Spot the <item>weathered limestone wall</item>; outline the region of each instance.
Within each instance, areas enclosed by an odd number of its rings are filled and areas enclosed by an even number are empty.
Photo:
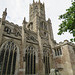
[[[68,45],[66,45],[62,47],[63,49],[62,48],[63,54],[63,58],[62,56],[63,62],[63,67],[64,65],[63,71],[64,75],[73,75],[73,73],[71,63],[70,55],[68,47]]]
[[[57,46],[60,46],[62,51],[62,55],[56,56],[54,56],[55,66],[55,68],[59,70],[61,74],[62,75],[75,75],[75,71],[74,73],[75,69],[75,56],[73,48],[69,42],[68,41],[64,41],[64,43]]]
[[[74,52],[75,48],[74,47],[69,45],[68,49],[69,47],[69,52],[71,64],[73,72],[73,75],[75,75],[75,50]]]

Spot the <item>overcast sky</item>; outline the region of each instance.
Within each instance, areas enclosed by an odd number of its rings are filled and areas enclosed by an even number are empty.
[[[71,0],[40,0],[43,4],[44,1],[45,5],[46,19],[46,21],[49,17],[51,19],[54,36],[54,39],[58,42],[62,41],[62,42],[66,39],[70,40],[68,39],[72,38],[72,35],[68,33],[64,33],[66,34],[59,36],[58,34],[57,36],[59,25],[61,22],[62,21],[58,20],[59,15],[63,14],[67,11],[65,10],[71,6]],[[6,19],[11,22],[14,22],[15,24],[22,25],[23,18],[26,17],[26,20],[29,21],[29,4],[33,2],[33,0],[0,0],[0,17],[2,17],[2,14],[5,8],[7,8],[7,18]],[[38,1],[38,0],[34,0],[37,1]]]

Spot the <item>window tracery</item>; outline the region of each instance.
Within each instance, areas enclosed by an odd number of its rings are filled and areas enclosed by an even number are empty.
[[[30,30],[33,30],[33,23],[32,22],[26,27]]]
[[[11,33],[11,29],[8,27],[6,27],[5,26],[4,31],[8,33],[6,34],[10,34]]]
[[[33,46],[29,46],[26,51],[25,56],[26,68],[26,72],[25,70],[26,73],[24,74],[36,74],[36,58],[35,51],[33,50],[35,50]]]
[[[47,30],[47,24],[46,26],[45,22],[41,22],[40,25],[41,28],[45,30]]]
[[[48,75],[49,75],[50,71],[50,59],[49,54],[49,50],[45,48],[43,51],[43,59],[45,67],[45,74]]]
[[[62,51],[61,48],[56,48],[55,50],[54,48],[55,56],[59,56],[62,55]]]
[[[15,66],[16,68],[16,63],[17,51],[17,47],[15,43],[11,41],[5,43],[4,44],[1,49],[0,54],[0,75],[14,75],[15,73],[15,68],[16,70]]]
[[[17,36],[20,36],[20,34],[21,33],[17,32],[16,31],[15,36],[19,37]]]

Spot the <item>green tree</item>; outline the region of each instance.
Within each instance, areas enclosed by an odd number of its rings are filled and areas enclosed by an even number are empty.
[[[60,21],[62,18],[62,22],[59,26],[59,30],[58,35],[65,34],[63,33],[68,31],[70,34],[73,34],[73,38],[69,39],[73,42],[74,41],[75,43],[75,0],[74,2],[73,0],[72,5],[69,9],[66,9],[66,13],[64,14],[59,16]]]

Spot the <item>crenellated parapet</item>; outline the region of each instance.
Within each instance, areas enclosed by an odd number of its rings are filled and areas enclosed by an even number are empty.
[[[37,12],[39,16],[40,17],[45,20],[45,12],[44,3],[39,2],[41,1],[37,2],[36,2],[33,0],[33,2],[34,3],[30,4],[29,15],[29,20],[32,21],[33,21],[33,20],[35,16],[34,16]]]

